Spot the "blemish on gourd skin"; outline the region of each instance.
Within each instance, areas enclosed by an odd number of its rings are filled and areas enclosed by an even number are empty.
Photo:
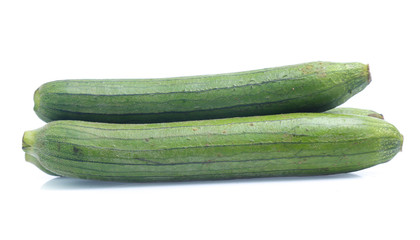
[[[213,162],[213,160],[209,159],[203,162],[205,164],[209,164]]]
[[[327,75],[325,71],[322,71],[318,73],[318,76],[321,77],[326,77]]]
[[[81,152],[81,150],[75,146],[73,146],[73,153],[76,154],[80,154]]]
[[[307,74],[311,72],[313,68],[313,65],[309,64],[307,65],[302,68],[301,69],[301,70],[303,74]]]

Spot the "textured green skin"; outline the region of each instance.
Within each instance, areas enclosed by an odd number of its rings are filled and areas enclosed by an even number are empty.
[[[355,108],[335,108],[324,112],[326,113],[339,114],[343,114],[361,116],[366,116],[373,117],[381,119],[384,119],[383,115],[379,113],[372,110],[361,109]]]
[[[112,124],[77,121],[58,121],[52,122],[39,129],[25,132],[23,140],[23,148],[27,155],[35,157],[43,168],[57,175],[71,177],[112,181],[134,181],[138,182],[204,180],[286,176],[322,175],[351,172],[367,168],[388,161],[398,153],[402,146],[402,136],[394,126],[380,119],[364,116],[318,113],[294,113],[290,114],[181,122],[146,124]]]
[[[341,104],[366,87],[370,81],[370,75],[368,66],[360,63],[346,63],[315,62],[303,64],[235,73],[158,79],[107,79],[67,80],[55,81],[44,84],[35,92],[34,99],[35,105],[34,110],[41,119],[47,122],[55,120],[81,120],[99,122],[126,123],[145,123],[208,119],[275,114],[295,112],[322,112],[335,107]]]

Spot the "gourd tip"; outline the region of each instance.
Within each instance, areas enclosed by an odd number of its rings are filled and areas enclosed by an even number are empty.
[[[368,116],[373,117],[374,117],[384,120],[384,118],[383,114],[377,113],[370,113],[372,114],[368,114]]]
[[[368,79],[368,83],[371,83],[372,80],[370,70],[369,64],[367,64],[367,69]]]
[[[34,96],[34,111],[36,112],[39,106],[40,100],[39,88],[35,91]]]
[[[33,131],[25,131],[22,140],[22,148],[25,152],[25,149],[27,149],[33,146],[35,138],[34,134],[36,133]]]
[[[402,152],[403,148],[404,137],[401,133],[401,139],[400,152]]]

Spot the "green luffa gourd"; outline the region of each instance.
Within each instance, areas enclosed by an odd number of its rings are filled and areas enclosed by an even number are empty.
[[[93,79],[63,80],[48,82],[36,90],[34,97],[35,105],[34,110],[41,119],[47,122],[58,120],[79,120],[99,122],[124,123],[142,123],[165,122],[211,119],[275,114],[297,112],[322,112],[340,105],[365,88],[370,83],[370,75],[368,65],[356,63],[313,62],[288,66],[233,73],[184,77],[149,79]]]
[[[209,180],[265,177],[323,175],[351,172],[367,168],[390,160],[401,150],[403,141],[402,135],[392,124],[374,117],[340,114],[318,113],[293,113],[287,114],[165,123],[139,124],[111,124],[68,120],[51,122],[39,129],[25,132],[23,139],[23,147],[28,161],[36,163],[42,170],[60,176],[111,181],[126,181],[143,182]]]

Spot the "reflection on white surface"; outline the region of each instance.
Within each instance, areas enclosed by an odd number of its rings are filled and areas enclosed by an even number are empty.
[[[172,182],[146,183],[115,182],[102,181],[88,180],[72,178],[60,177],[54,178],[46,182],[41,188],[43,190],[72,190],[95,189],[103,189],[126,188],[156,187],[158,187],[197,185],[204,185],[227,184],[235,184],[258,183],[288,182],[303,181],[315,181],[347,179],[360,178],[360,176],[354,173],[345,173],[343,174],[321,176],[293,177],[283,177],[261,178],[243,179],[227,180],[205,181]]]

